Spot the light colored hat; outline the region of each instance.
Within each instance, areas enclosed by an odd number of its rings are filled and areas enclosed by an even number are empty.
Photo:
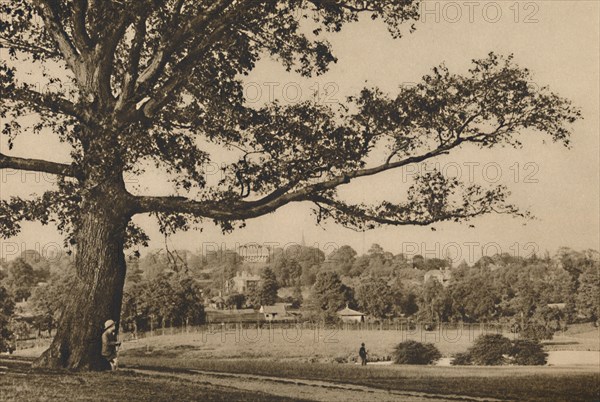
[[[106,330],[114,326],[115,326],[115,322],[114,321],[109,319],[109,320],[106,321],[104,325],[104,330]]]

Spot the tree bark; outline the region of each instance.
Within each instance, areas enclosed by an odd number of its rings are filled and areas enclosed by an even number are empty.
[[[104,186],[94,196],[85,201],[76,234],[77,245],[76,264],[78,279],[63,313],[53,343],[34,363],[34,367],[65,368],[76,370],[105,370],[111,368],[101,356],[101,336],[104,322],[110,319],[119,322],[126,269],[124,252],[125,230],[130,217],[123,213],[127,208],[118,202],[119,198],[115,195],[119,191],[111,191]]]

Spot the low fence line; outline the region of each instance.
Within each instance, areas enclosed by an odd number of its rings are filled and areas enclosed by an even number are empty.
[[[127,340],[143,339],[149,337],[201,333],[214,334],[228,332],[250,330],[276,330],[280,329],[310,331],[351,331],[358,332],[375,331],[389,331],[402,332],[408,335],[426,332],[432,335],[456,331],[462,333],[512,333],[510,325],[502,324],[472,323],[443,323],[434,325],[418,323],[358,323],[328,324],[308,322],[294,323],[261,322],[257,323],[243,322],[225,322],[221,323],[209,323],[197,326],[156,328],[149,331],[125,332],[121,334],[122,339]]]

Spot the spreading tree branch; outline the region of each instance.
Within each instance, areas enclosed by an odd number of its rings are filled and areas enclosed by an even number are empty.
[[[452,143],[419,156],[411,157],[392,163],[387,163],[374,167],[354,170],[325,181],[305,186],[292,192],[288,192],[294,186],[284,186],[256,201],[233,201],[229,203],[223,202],[206,202],[190,200],[184,197],[157,197],[145,196],[133,197],[136,213],[156,212],[175,213],[184,213],[216,219],[233,220],[243,220],[267,214],[291,202],[306,201],[310,200],[315,196],[325,191],[334,189],[344,184],[348,184],[353,179],[370,176],[383,172],[426,160],[445,153],[463,142],[463,139],[457,139]]]
[[[8,156],[0,153],[0,169],[9,169],[33,171],[54,174],[59,176],[78,177],[78,176],[75,170],[71,165],[37,159],[21,158],[20,157]]]
[[[94,45],[94,44],[89,35],[86,26],[86,16],[88,9],[88,0],[75,0],[73,3],[72,17],[73,29],[73,36],[75,43],[80,50],[88,52]]]
[[[164,70],[172,55],[192,37],[212,22],[218,19],[216,17],[236,1],[233,0],[222,0],[214,2],[205,12],[190,18],[182,23],[180,28],[174,32],[166,32],[164,36],[161,40],[161,44],[146,68],[140,74],[138,81],[138,86],[142,89],[142,93],[145,93],[152,88]],[[175,18],[180,18],[178,13]]]
[[[46,110],[58,114],[60,114],[77,118],[81,123],[88,124],[90,123],[89,119],[78,108],[75,104],[63,98],[56,94],[49,93],[45,94],[32,90],[26,87],[21,87],[6,91],[0,91],[0,94],[7,99],[25,103],[35,110]]]
[[[33,0],[34,5],[35,4],[49,34],[53,39],[63,56],[65,61],[72,71],[76,73],[80,71],[80,58],[77,50],[64,29],[59,15],[58,4],[55,0]]]

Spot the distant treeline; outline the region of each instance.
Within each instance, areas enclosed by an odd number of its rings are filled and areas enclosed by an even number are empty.
[[[259,263],[249,261],[231,250],[213,251],[201,256],[185,250],[148,252],[144,257],[129,256],[122,318],[122,325],[128,329],[146,330],[156,326],[177,326],[203,323],[206,305],[215,302],[218,308],[257,308],[277,302],[286,302],[301,310],[304,319],[337,321],[336,312],[347,305],[366,314],[370,320],[388,320],[401,317],[430,322],[498,322],[511,323],[521,328],[537,326],[555,331],[574,321],[598,321],[600,257],[596,250],[577,251],[563,247],[553,256],[523,258],[505,254],[484,257],[472,265],[463,262],[454,268],[448,260],[389,253],[376,244],[361,256],[349,246],[343,246],[327,256],[320,249],[298,245],[282,249],[270,249],[268,258]],[[26,300],[29,311],[16,313],[35,317],[35,324],[39,331],[53,329],[61,310],[63,301],[76,280],[71,258],[47,261],[37,253],[29,251],[11,262],[4,262],[0,274],[0,285],[7,290],[5,298],[14,301]],[[244,270],[261,277],[258,287],[238,293],[232,285],[232,279]]]

